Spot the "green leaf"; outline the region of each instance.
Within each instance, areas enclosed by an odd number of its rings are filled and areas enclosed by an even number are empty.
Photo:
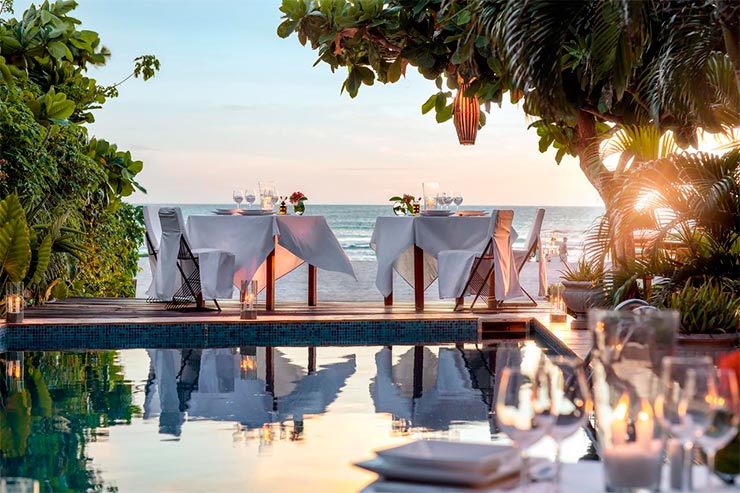
[[[401,57],[397,57],[395,61],[390,65],[388,69],[387,78],[389,82],[394,83],[401,79],[400,78],[402,74],[402,63],[403,59]]]
[[[47,269],[51,259],[52,245],[52,239],[51,235],[47,235],[41,242],[37,251],[36,250],[35,268],[33,273],[30,277],[28,283],[29,286],[35,286],[42,280],[43,276]]]
[[[422,105],[421,110],[422,114],[425,114],[432,110],[435,107],[438,95],[439,94],[433,94],[433,95],[429,97],[427,101]]]
[[[300,22],[299,20],[291,20],[289,19],[284,21],[278,26],[277,31],[277,35],[281,38],[287,38],[295,31],[298,26]]]
[[[4,270],[11,282],[18,282],[23,280],[29,267],[31,260],[30,240],[29,231],[24,218],[10,220],[0,228],[0,267]]]
[[[452,104],[445,107],[441,111],[437,111],[436,118],[436,122],[440,123],[444,122],[452,118],[453,114],[453,106]]]

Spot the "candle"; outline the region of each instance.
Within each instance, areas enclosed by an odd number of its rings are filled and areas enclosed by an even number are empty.
[[[606,483],[612,490],[629,489],[641,489],[657,491],[659,483],[662,461],[662,440],[651,440],[645,445],[635,442],[616,446],[605,449],[602,455],[606,477]]]
[[[610,427],[612,436],[612,443],[616,446],[621,445],[626,443],[627,439],[628,422],[627,419],[629,404],[629,397],[625,392],[620,398],[612,414],[612,419]]]
[[[647,447],[652,442],[654,433],[654,420],[651,407],[647,399],[643,398],[641,401],[641,408],[637,416],[637,419],[635,423],[635,441],[644,447]]]
[[[426,208],[427,210],[431,210],[435,209],[436,202],[436,198],[429,196],[431,197],[426,197]]]

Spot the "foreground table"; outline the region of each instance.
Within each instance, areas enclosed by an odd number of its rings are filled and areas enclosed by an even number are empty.
[[[193,248],[216,248],[233,252],[236,258],[235,264],[234,285],[239,287],[242,280],[258,280],[260,290],[265,290],[266,310],[275,310],[275,281],[293,270],[305,262],[309,264],[308,287],[308,305],[316,305],[317,268],[344,273],[355,278],[352,265],[328,224],[324,216],[289,216],[285,215],[263,216],[196,216],[188,218],[188,232]]]
[[[520,491],[516,478],[511,478],[486,487],[473,489],[446,485],[420,484],[408,482],[400,482],[380,479],[372,483],[363,489],[361,493],[462,493],[468,492],[483,493],[494,493]],[[562,471],[562,482],[560,491],[578,493],[605,493],[603,465],[600,461],[583,461],[573,464],[564,464]],[[710,490],[703,488],[706,481],[707,467],[695,465],[693,472],[695,491],[711,491],[715,493],[737,493],[740,489],[732,486],[718,486],[720,481],[714,477],[714,487]],[[548,481],[541,481],[528,484],[527,493],[553,493],[553,483]],[[664,466],[660,491],[671,492],[669,480],[669,466]]]
[[[371,241],[371,248],[375,250],[378,263],[376,286],[384,298],[386,305],[393,305],[393,271],[398,272],[405,281],[414,288],[415,300],[415,309],[424,310],[424,293],[437,277],[437,258],[440,252],[446,250],[476,250],[482,252],[493,232],[493,218],[489,215],[474,217],[457,216],[439,217],[420,216],[410,217],[377,217]],[[512,229],[512,236],[516,234]]]

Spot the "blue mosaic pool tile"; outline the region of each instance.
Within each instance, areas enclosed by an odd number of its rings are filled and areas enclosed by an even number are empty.
[[[476,319],[460,319],[456,320],[366,320],[291,322],[275,322],[269,321],[206,323],[170,323],[148,324],[143,323],[86,325],[76,324],[21,325],[0,328],[0,350],[128,349],[133,348],[187,348],[230,347],[246,345],[265,346],[327,346],[350,345],[414,345],[469,342],[475,342],[478,337],[478,324]]]

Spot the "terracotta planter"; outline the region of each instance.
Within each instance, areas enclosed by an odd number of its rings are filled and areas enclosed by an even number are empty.
[[[686,356],[704,355],[712,357],[716,364],[718,357],[722,354],[727,353],[737,348],[740,344],[740,333],[732,334],[679,334],[677,351],[679,355]]]
[[[563,280],[562,283],[564,288],[562,294],[563,301],[570,311],[574,312],[576,316],[575,320],[571,324],[571,329],[578,330],[583,330],[588,328],[587,319],[587,313],[589,309],[599,305],[604,300],[605,296],[603,290],[598,287],[593,287],[592,281],[569,281]]]

